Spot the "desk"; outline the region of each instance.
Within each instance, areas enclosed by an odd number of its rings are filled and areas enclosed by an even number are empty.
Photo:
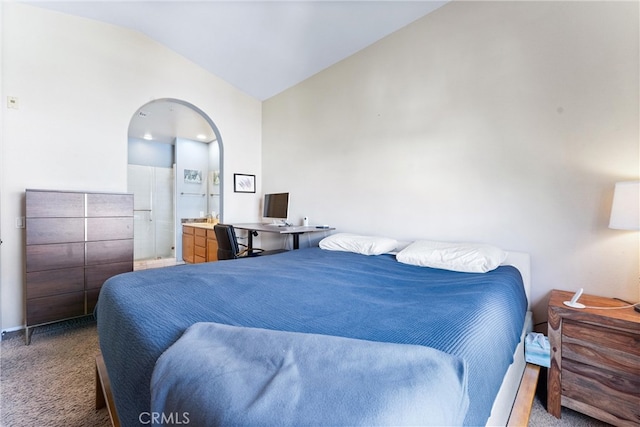
[[[253,248],[253,232],[267,232],[281,234],[287,234],[292,235],[293,241],[293,250],[299,249],[299,237],[301,234],[336,230],[332,227],[324,228],[319,228],[315,226],[282,226],[258,223],[245,223],[241,224],[232,224],[237,229],[248,230],[247,245],[250,254]]]

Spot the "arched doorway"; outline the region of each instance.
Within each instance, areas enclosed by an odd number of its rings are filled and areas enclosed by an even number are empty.
[[[221,136],[216,126],[209,116],[193,104],[177,99],[165,98],[151,101],[137,109],[130,122],[128,132],[128,191],[134,194],[134,258],[137,269],[169,265],[182,262],[181,224],[183,220],[211,216],[222,218],[223,206],[222,188],[223,172],[223,150]]]

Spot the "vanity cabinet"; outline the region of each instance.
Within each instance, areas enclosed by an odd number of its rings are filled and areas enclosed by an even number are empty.
[[[105,280],[114,275],[133,270],[133,198],[132,194],[73,192],[38,190],[25,190],[26,212],[26,268],[25,284],[26,292],[26,342],[30,342],[30,328],[41,325],[93,313],[101,287]]]
[[[188,263],[198,263],[209,262],[218,260],[217,255],[218,245],[213,228],[213,224],[205,223],[200,224],[183,225],[182,230],[183,230],[182,239],[183,260]]]

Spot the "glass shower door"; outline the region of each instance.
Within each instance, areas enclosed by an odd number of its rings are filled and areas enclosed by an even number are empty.
[[[175,258],[174,209],[174,168],[168,168],[133,165],[128,165],[128,191],[134,194],[134,260],[154,260],[168,258]]]

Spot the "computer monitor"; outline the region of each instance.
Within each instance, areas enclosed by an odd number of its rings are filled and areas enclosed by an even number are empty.
[[[289,193],[272,193],[270,194],[264,194],[263,218],[279,219],[286,220],[288,216]]]

